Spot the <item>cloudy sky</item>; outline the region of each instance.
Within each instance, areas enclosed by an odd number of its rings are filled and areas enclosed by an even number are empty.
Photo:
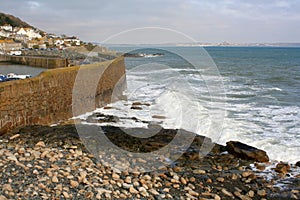
[[[86,41],[96,41],[100,42],[114,35],[126,30],[145,27],[160,27],[165,29],[165,34],[162,30],[160,34],[171,40],[166,31],[172,29],[183,33],[191,37],[200,42],[220,42],[224,41],[245,43],[250,42],[300,42],[300,0],[294,0],[189,0],[98,0],[12,0],[0,0],[0,11],[6,13],[14,15],[39,28],[47,32],[59,34],[76,35]],[[150,36],[160,33],[151,33],[151,31],[146,31],[135,36],[144,34]],[[124,43],[131,42],[128,38],[124,37]],[[150,42],[143,38],[145,43]]]

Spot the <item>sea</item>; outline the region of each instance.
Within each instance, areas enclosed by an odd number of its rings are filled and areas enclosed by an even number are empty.
[[[196,47],[170,46],[166,47],[160,46],[115,46],[110,49],[132,55],[125,58],[127,88],[122,97],[112,98],[114,102],[108,105],[112,108],[98,108],[94,112],[79,116],[83,121],[88,119],[92,114],[99,113],[115,116],[117,122],[94,122],[98,125],[113,125],[121,127],[142,127],[146,128],[152,125],[159,125],[165,128],[178,129],[183,129],[212,138],[213,142],[225,145],[227,141],[235,140],[265,150],[272,161],[283,161],[294,163],[300,160],[300,48],[294,47]],[[37,75],[44,70],[28,66],[16,65],[9,65],[2,63],[0,67],[0,74],[12,73]]]
[[[172,47],[148,46],[118,47],[110,47],[114,50],[131,55],[125,58],[127,87],[125,93],[126,99],[121,98],[109,105],[110,109],[100,108],[79,118],[86,119],[93,114],[98,113],[115,116],[117,120],[112,123],[100,123],[100,125],[108,124],[123,127],[147,127],[158,124],[164,128],[183,129],[212,138],[213,142],[225,145],[227,141],[238,141],[265,150],[272,161],[283,161],[294,163],[300,160],[300,48],[292,47],[180,47],[176,46]]]
[[[14,73],[20,75],[31,75],[32,77],[36,76],[42,72],[46,70],[43,68],[33,67],[26,65],[20,65],[16,64],[6,63],[2,62],[4,63],[0,63],[0,74],[6,75],[10,73]]]

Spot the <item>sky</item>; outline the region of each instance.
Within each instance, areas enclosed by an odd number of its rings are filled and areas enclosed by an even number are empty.
[[[84,0],[12,0],[0,0],[0,12],[14,15],[34,26],[49,33],[74,35],[85,41],[101,42],[106,41],[113,43],[155,43],[164,41],[167,42],[186,42],[191,41],[190,37],[195,41],[217,43],[225,41],[233,43],[278,42],[300,42],[300,0],[294,0],[177,0]]]

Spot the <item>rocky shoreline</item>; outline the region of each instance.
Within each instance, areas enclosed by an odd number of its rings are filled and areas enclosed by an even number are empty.
[[[36,126],[26,127],[14,132],[0,137],[0,200],[11,199],[216,199],[300,199],[300,171],[298,166],[279,163],[272,169],[272,163],[268,162],[262,163],[239,158],[235,155],[227,153],[228,147],[215,144],[212,150],[209,154],[201,156],[199,148],[204,137],[196,136],[191,146],[175,161],[161,167],[157,170],[146,172],[137,168],[133,170],[117,170],[98,159],[88,151],[79,138],[74,125],[59,125],[54,127]],[[175,136],[177,130],[163,130],[156,136],[148,140],[129,137],[120,128],[107,126],[102,128],[106,136],[115,144],[128,151],[137,152],[150,152],[165,145]],[[107,151],[98,153],[107,157],[109,156],[121,164],[127,161],[113,156]],[[148,161],[140,159],[135,162],[141,162],[141,166]],[[268,167],[272,171],[267,171]]]

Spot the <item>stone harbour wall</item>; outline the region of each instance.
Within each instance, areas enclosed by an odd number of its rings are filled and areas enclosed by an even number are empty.
[[[34,67],[38,67],[42,68],[51,69],[66,67],[69,65],[68,59],[62,58],[39,57],[21,56],[16,56],[4,55],[0,55],[0,61],[4,62],[8,62],[17,64],[26,65]]]
[[[80,67],[79,66],[47,70],[43,72],[38,76],[33,78],[22,80],[12,81],[0,83],[0,135],[21,127],[28,125],[47,125],[56,123],[62,120],[66,120],[72,117],[72,96],[73,88],[78,71],[86,70],[90,73],[99,72],[99,67],[102,71],[102,75],[98,82],[92,84],[98,84],[96,88],[96,94],[92,95],[90,94],[75,101],[82,101],[81,104],[76,103],[84,108],[84,106],[87,99],[94,101],[94,106],[103,106],[111,101],[111,95],[117,82],[122,81],[125,85],[125,69],[124,58],[121,57],[114,60]],[[82,83],[82,90],[90,86],[84,85],[84,80]],[[90,110],[82,109],[82,112],[92,111]]]

